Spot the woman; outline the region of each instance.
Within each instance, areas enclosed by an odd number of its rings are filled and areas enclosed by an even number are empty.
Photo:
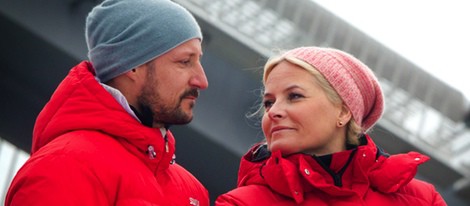
[[[447,205],[431,184],[414,179],[418,165],[428,160],[427,156],[414,152],[389,156],[377,147],[367,132],[380,119],[384,108],[383,96],[378,80],[369,68],[353,56],[336,49],[312,47],[302,47],[288,51],[279,57],[270,59],[265,66],[263,80],[265,89],[263,97],[262,115],[262,127],[266,141],[255,146],[242,158],[239,173],[238,188],[220,196],[216,201],[216,205],[380,205]]]

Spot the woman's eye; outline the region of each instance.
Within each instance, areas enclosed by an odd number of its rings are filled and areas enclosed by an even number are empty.
[[[289,97],[290,100],[293,100],[298,99],[304,97],[303,95],[296,93],[290,93],[288,97]]]
[[[263,100],[263,105],[265,109],[268,108],[270,108],[272,106],[273,102],[270,100],[265,100],[264,102]]]

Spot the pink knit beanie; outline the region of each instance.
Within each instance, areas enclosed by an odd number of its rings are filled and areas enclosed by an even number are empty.
[[[350,110],[355,121],[362,127],[365,132],[373,126],[379,119],[383,113],[384,107],[384,103],[382,91],[379,83],[376,77],[370,69],[364,64],[353,56],[342,51],[330,48],[308,47],[300,47],[286,52],[283,56],[291,56],[304,61],[318,70],[333,87]]]

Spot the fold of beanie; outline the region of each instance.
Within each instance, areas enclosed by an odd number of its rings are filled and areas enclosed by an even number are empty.
[[[301,60],[311,65],[319,71],[336,91],[350,110],[355,121],[363,128],[363,133],[368,130],[379,120],[383,113],[384,107],[384,99],[381,87],[376,77],[370,69],[358,59],[349,54],[339,50],[330,48],[308,47],[301,47],[289,51],[284,54],[286,56],[292,56]]]
[[[183,7],[169,0],[105,0],[88,14],[86,21],[86,40],[88,48],[88,56],[96,72],[97,76],[101,82],[105,82],[115,77],[166,53],[170,50],[191,39],[198,38],[202,40],[202,34],[199,25],[191,14]]]

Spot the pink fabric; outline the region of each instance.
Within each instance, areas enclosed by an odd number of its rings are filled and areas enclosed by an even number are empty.
[[[370,69],[364,64],[353,56],[342,51],[330,48],[308,47],[301,47],[289,51],[283,55],[288,56],[293,56],[308,63],[318,70],[323,75],[336,91],[351,111],[354,119],[366,131],[374,125],[382,115],[384,108],[384,103],[382,91],[378,81],[376,77]]]

